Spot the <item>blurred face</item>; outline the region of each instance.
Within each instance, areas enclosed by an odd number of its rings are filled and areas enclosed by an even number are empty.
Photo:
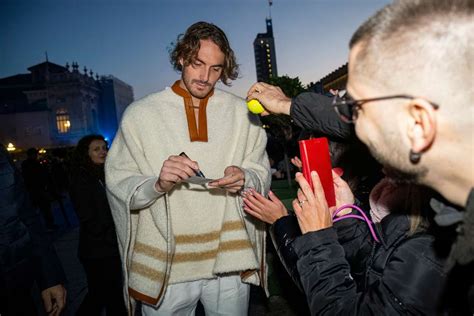
[[[182,77],[180,84],[181,87],[186,90],[192,95],[193,99],[204,99],[214,87],[217,82],[220,78],[222,73],[225,60],[225,55],[215,43],[210,40],[200,40],[200,48],[195,59],[191,63],[190,65],[183,66]]]
[[[101,140],[94,140],[90,143],[88,153],[91,160],[94,164],[104,164],[107,154],[107,146],[105,141]]]

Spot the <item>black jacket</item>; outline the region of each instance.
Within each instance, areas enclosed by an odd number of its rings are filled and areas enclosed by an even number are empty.
[[[465,209],[461,210],[450,204],[439,197],[433,198],[430,203],[432,208],[437,215],[433,218],[440,227],[451,227],[456,229],[457,235],[452,247],[446,268],[449,272],[448,284],[446,288],[446,300],[445,304],[449,312],[454,315],[474,315],[474,189],[472,189],[469,194]]]
[[[296,217],[293,213],[280,218],[271,225],[269,227],[269,231],[272,242],[282,264],[288,273],[294,283],[302,293],[304,291],[300,281],[300,277],[298,272],[296,262],[297,264],[298,257],[293,246],[293,242],[297,237],[301,236],[301,231]]]
[[[346,219],[336,223],[334,227],[303,235],[295,240],[293,245],[299,258],[297,263],[302,285],[305,291],[312,315],[436,315],[447,277],[443,267],[448,252],[444,249],[438,249],[433,235],[424,231],[408,237],[409,221],[407,216],[399,214],[389,214],[377,226],[381,243],[375,243],[369,233],[367,226],[364,222],[351,219]]]
[[[336,141],[341,141],[345,142],[356,139],[353,124],[348,124],[342,121],[332,106],[332,98],[312,92],[305,92],[292,99],[290,111],[290,115],[294,122],[300,127],[304,129],[315,131],[323,136],[327,136]]]
[[[474,230],[474,189],[469,196],[463,216],[462,222],[457,228],[457,240],[449,257],[449,264],[444,268],[449,274],[449,283],[454,284],[446,286],[447,292],[452,292],[452,296],[455,296],[454,304],[448,306],[448,312],[454,314],[458,314],[457,310],[466,311],[465,306],[469,303],[471,312],[474,312],[474,260],[473,262],[474,244],[473,238]],[[355,138],[354,125],[343,123],[333,108],[331,98],[311,92],[301,94],[292,100],[290,115],[296,124],[305,129],[310,129],[330,138],[336,140],[347,141]],[[444,238],[443,233],[437,235],[437,239],[434,243],[445,243],[448,238]],[[460,287],[459,279],[463,281],[463,285]],[[287,245],[294,246],[287,241]],[[466,299],[466,293],[469,293]]]
[[[36,279],[39,289],[43,290],[59,284],[64,284],[65,278],[60,262],[53,247],[51,240],[46,232],[37,209],[33,207],[28,196],[20,173],[15,167],[4,147],[0,143],[0,287],[8,289],[11,285],[29,288]]]
[[[73,205],[80,221],[79,258],[97,258],[115,256],[119,256],[118,246],[115,227],[106,195],[105,187],[105,183],[101,180],[89,170],[81,167],[73,172],[71,179],[70,190],[70,194]]]

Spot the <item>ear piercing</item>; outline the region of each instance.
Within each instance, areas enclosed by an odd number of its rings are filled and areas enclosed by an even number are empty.
[[[412,150],[410,150],[409,155],[409,159],[412,164],[418,164],[421,159],[421,156],[422,154],[418,152],[419,153],[417,153]]]

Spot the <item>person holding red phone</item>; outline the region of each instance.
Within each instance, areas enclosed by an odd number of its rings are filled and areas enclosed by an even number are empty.
[[[311,172],[314,190],[300,172],[296,174],[296,180],[299,184],[298,198],[293,201],[294,214],[288,211],[275,194],[270,191],[268,199],[252,190],[244,194],[245,211],[255,217],[272,225],[269,229],[276,249],[285,267],[296,284],[305,292],[311,314],[316,315],[352,314],[356,315],[377,314],[401,314],[405,313],[424,314],[435,313],[441,296],[446,276],[442,269],[445,260],[447,244],[440,248],[435,242],[435,236],[429,229],[428,218],[426,214],[428,199],[433,193],[417,186],[398,186],[384,180],[379,183],[371,193],[370,200],[372,218],[378,218],[379,222],[375,223],[379,243],[371,237],[370,231],[365,223],[351,218],[333,222],[335,207],[328,208],[317,172]],[[336,200],[336,207],[354,203],[354,198],[348,185],[340,176],[333,172]],[[440,256],[438,251],[444,252],[444,256]]]

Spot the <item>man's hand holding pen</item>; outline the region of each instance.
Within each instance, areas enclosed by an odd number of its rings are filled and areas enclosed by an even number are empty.
[[[192,160],[184,154],[184,155],[171,156],[166,160],[164,162],[160,172],[159,178],[155,185],[156,190],[160,192],[169,192],[173,188],[175,184],[179,183],[185,179],[196,175],[199,170],[199,166],[197,162]]]
[[[188,178],[194,176],[205,177],[203,173],[200,171],[198,163],[192,160],[183,152],[177,156],[171,156],[166,160],[164,162],[160,172],[159,178],[155,185],[156,190],[160,192],[168,192],[173,188],[175,184],[179,183]],[[224,177],[208,183],[209,188],[220,188],[232,193],[236,193],[243,188],[245,181],[245,175],[242,169],[236,166],[228,166],[224,171]]]

